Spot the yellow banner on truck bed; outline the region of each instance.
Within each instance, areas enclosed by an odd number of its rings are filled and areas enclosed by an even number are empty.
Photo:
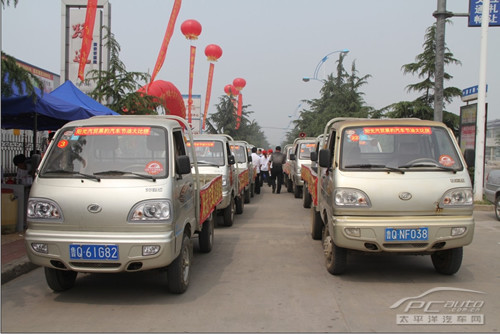
[[[210,215],[214,210],[217,205],[222,201],[222,175],[220,175],[215,178],[203,186],[200,190],[200,224],[204,222]]]
[[[317,183],[318,179],[317,178],[317,174],[312,170],[310,166],[301,165],[301,177],[307,184],[308,192],[310,193],[313,200],[313,204],[317,207]]]

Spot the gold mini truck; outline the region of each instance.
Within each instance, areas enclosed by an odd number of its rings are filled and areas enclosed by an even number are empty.
[[[314,239],[322,239],[327,271],[335,275],[345,273],[347,265],[348,251],[397,253],[404,254],[430,255],[436,272],[449,275],[455,274],[461,266],[464,246],[472,242],[474,230],[472,187],[465,162],[452,132],[443,123],[413,119],[386,119],[382,120],[335,118],[326,125],[324,135],[327,140],[322,146],[317,157],[313,154],[313,160],[317,158],[319,167],[317,173],[309,168],[304,177],[312,194],[312,209],[311,234]]]
[[[173,293],[184,293],[188,287],[193,254],[192,237],[198,235],[199,249],[203,252],[210,252],[213,246],[214,234],[214,209],[222,199],[222,176],[217,174],[199,176],[196,155],[192,160],[188,156],[186,141],[192,142],[192,134],[187,123],[181,118],[174,116],[101,116],[68,123],[58,131],[42,161],[31,189],[27,212],[28,228],[24,237],[28,256],[33,263],[44,267],[46,280],[50,288],[55,291],[64,291],[74,286],[78,272],[93,273],[135,272],[166,267],[167,289]]]

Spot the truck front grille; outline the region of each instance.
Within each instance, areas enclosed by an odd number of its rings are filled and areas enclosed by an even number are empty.
[[[121,264],[119,263],[111,263],[93,262],[70,262],[71,266],[75,267],[86,268],[91,268],[95,269],[104,268],[117,268],[121,266]]]

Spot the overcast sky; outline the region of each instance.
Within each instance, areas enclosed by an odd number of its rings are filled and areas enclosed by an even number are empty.
[[[209,113],[213,113],[225,86],[239,76],[248,82],[242,92],[244,104],[250,104],[249,110],[255,112],[250,117],[259,122],[272,146],[281,143],[291,120],[296,119],[304,105],[301,100],[318,98],[321,81],[302,82],[303,77],[312,75],[317,64],[328,53],[344,49],[350,50],[345,60],[346,69],[355,61],[359,76],[371,75],[367,85],[361,88],[367,105],[378,109],[395,102],[414,99],[417,95],[407,93],[405,86],[422,80],[410,75],[403,75],[402,66],[415,60],[415,56],[423,51],[422,46],[426,29],[436,21],[432,14],[437,8],[437,0],[191,0],[183,0],[177,21],[174,35],[170,43],[164,65],[156,78],[174,83],[184,95],[188,93],[189,43],[181,33],[180,26],[186,19],[194,19],[200,22],[203,30],[197,42],[197,52],[194,77],[194,94],[201,94],[204,103],[209,64],[203,52],[207,44],[218,44],[223,50],[223,55],[216,64]],[[61,61],[61,0],[19,0],[19,4],[2,9],[2,50],[21,60],[60,75]],[[152,72],[171,12],[173,0],[111,0],[111,28],[122,49],[120,57],[130,71]],[[480,28],[468,28],[466,18],[454,16],[446,27],[446,43],[451,52],[462,62],[462,66],[451,66],[444,69],[455,78],[444,84],[462,89],[479,84]],[[500,27],[491,27],[488,33],[488,63],[487,70],[489,121],[500,117]],[[456,13],[468,13],[468,0],[447,0],[447,10]],[[321,67],[319,78],[323,79],[334,70],[338,57],[335,53]],[[457,99],[445,109],[457,114],[464,103]]]

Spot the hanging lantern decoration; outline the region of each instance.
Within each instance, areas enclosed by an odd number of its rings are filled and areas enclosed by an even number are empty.
[[[239,92],[238,95],[238,105],[237,109],[236,128],[234,129],[238,130],[240,126],[241,122],[242,114],[242,96],[241,91],[246,85],[246,81],[242,78],[237,78],[233,80],[233,84]]]
[[[222,55],[222,50],[219,46],[214,44],[209,44],[205,49],[205,55],[207,56],[207,60],[211,62],[210,64],[208,77],[207,84],[207,88],[205,100],[204,113],[202,125],[202,129],[205,129],[205,123],[207,115],[211,92],[212,86],[214,67],[214,62],[218,60]]]
[[[229,96],[236,96],[240,93],[239,92],[234,85],[229,84],[224,87],[224,89],[225,93]]]
[[[191,126],[192,120],[192,107],[193,103],[192,96],[192,92],[194,73],[194,66],[196,51],[196,46],[192,45],[190,47],[190,57],[189,80],[188,105],[188,122]],[[201,24],[195,20],[191,19],[183,22],[181,26],[181,30],[186,39],[191,40],[196,40],[201,33],[202,29]]]

